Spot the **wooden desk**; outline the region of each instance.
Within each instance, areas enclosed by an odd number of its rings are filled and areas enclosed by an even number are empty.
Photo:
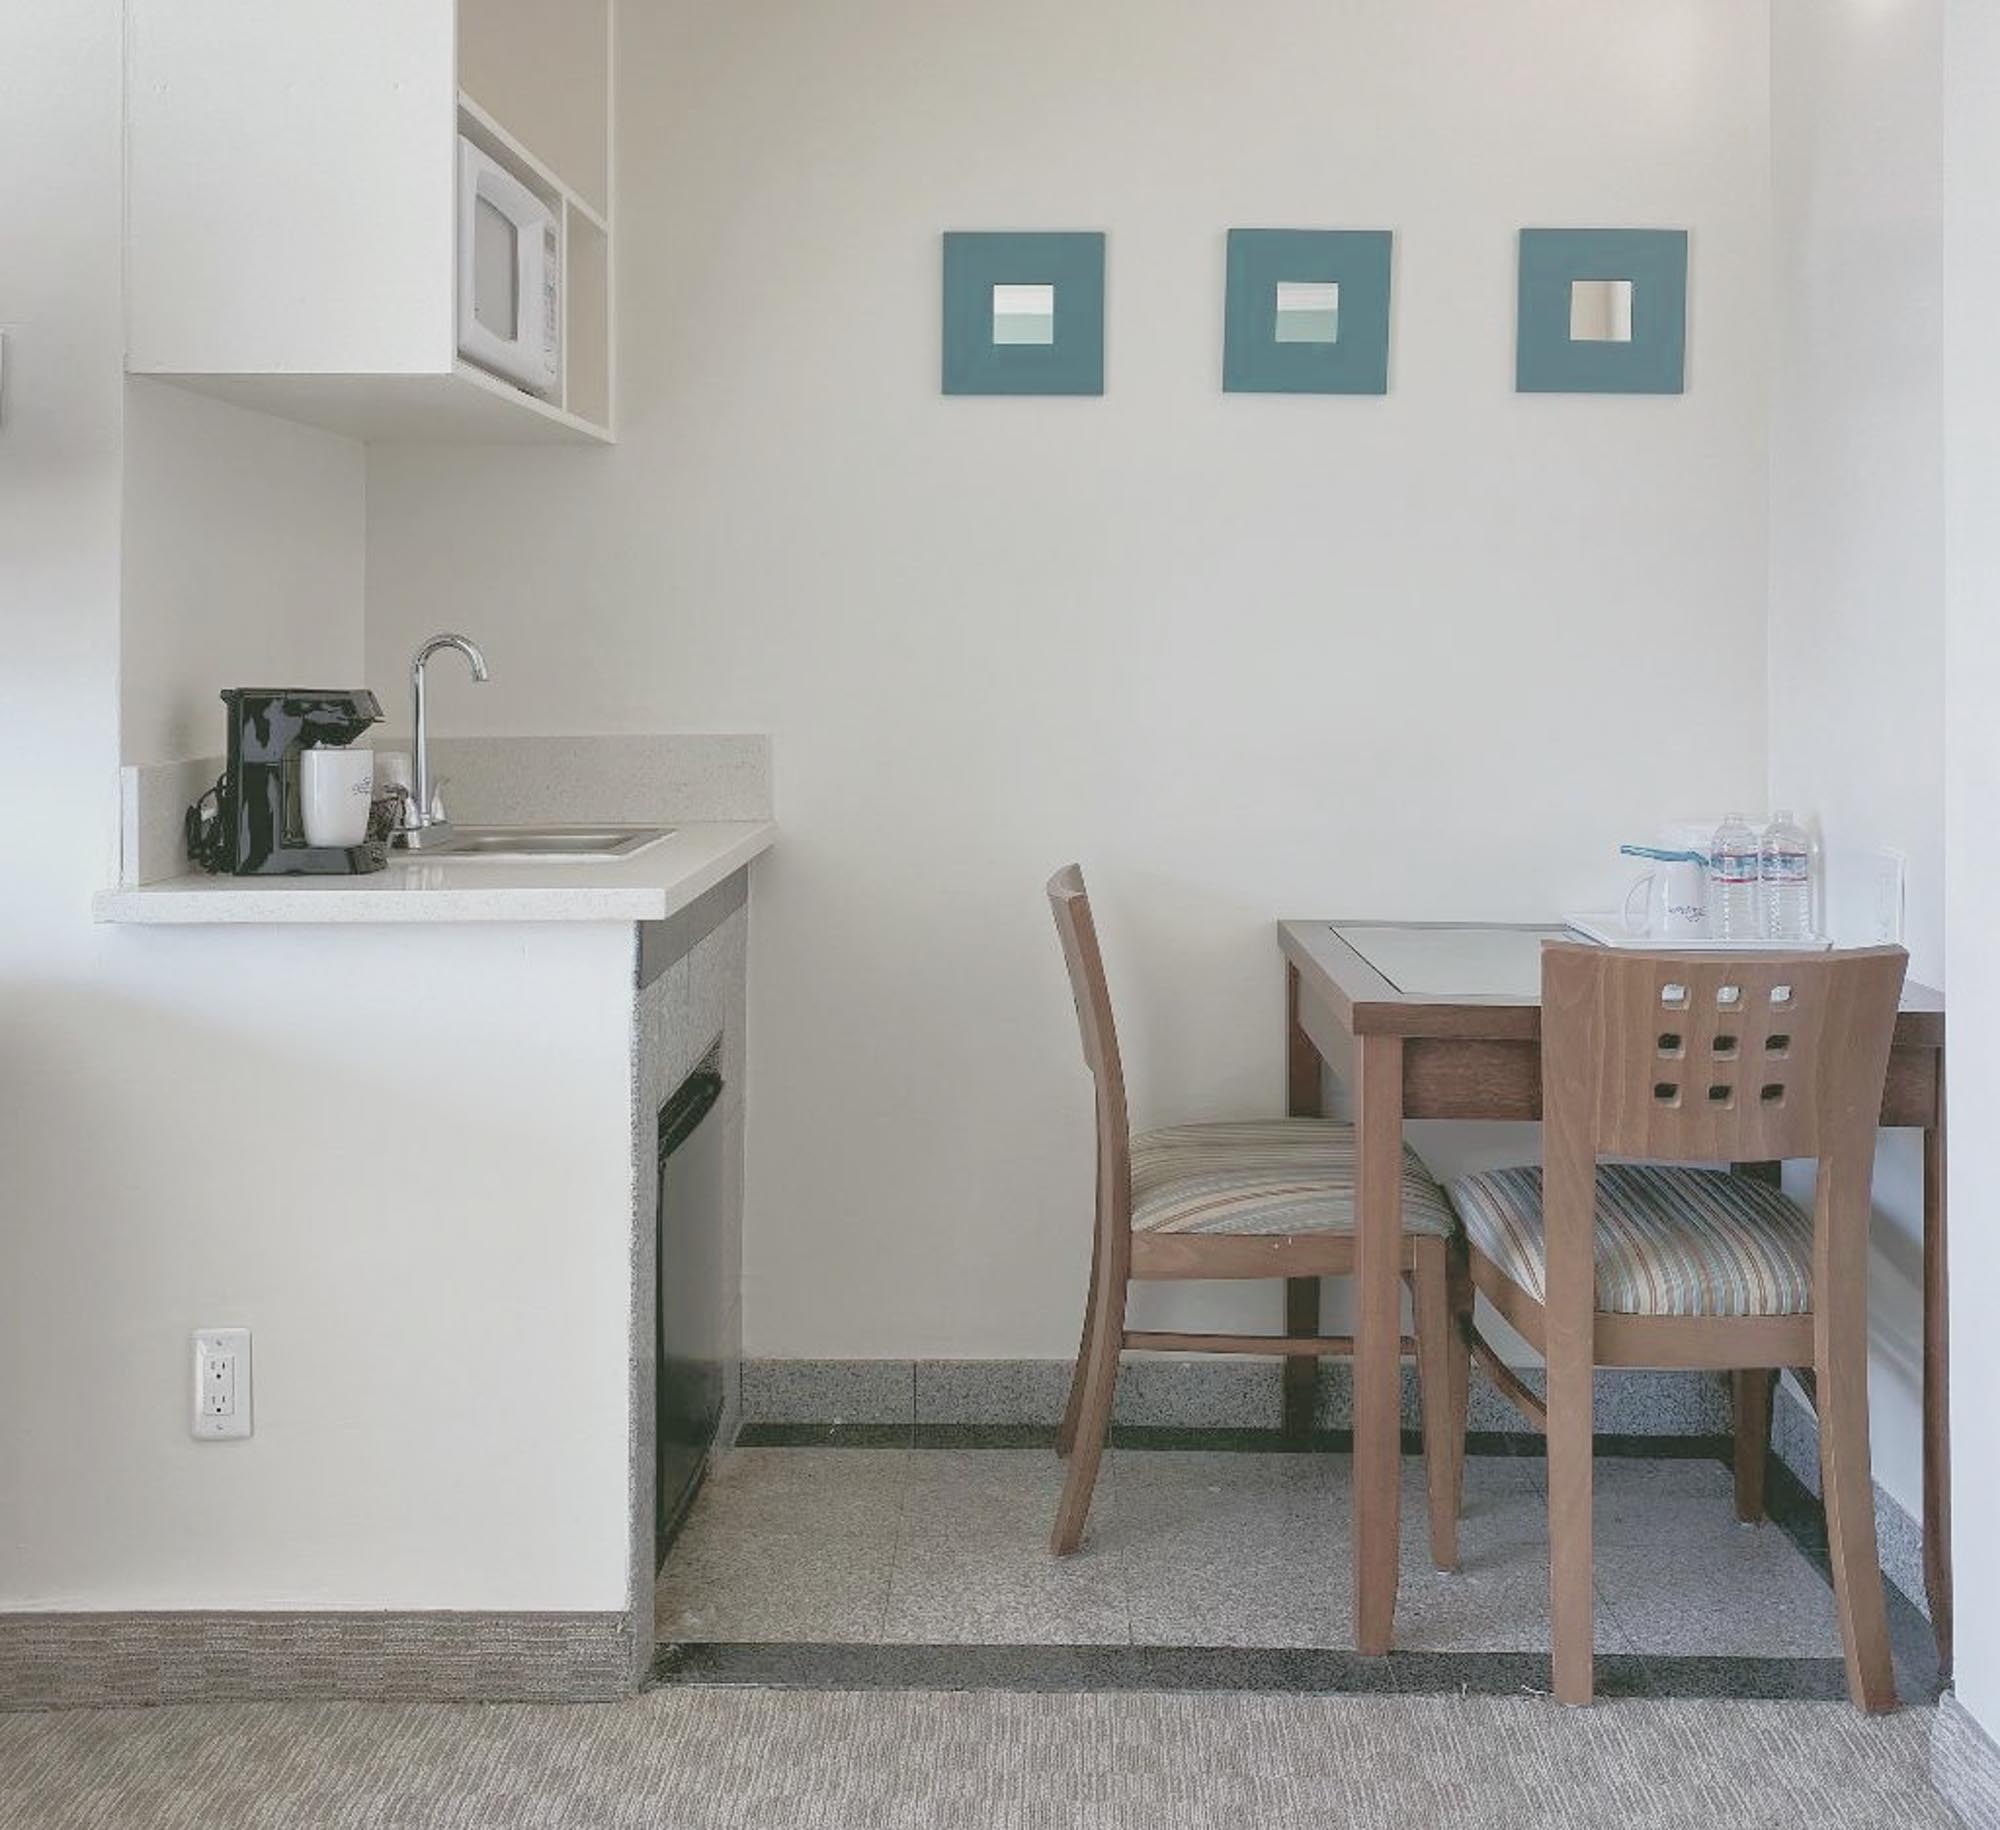
[[[1288,1104],[1293,1115],[1320,1114],[1322,1063],[1349,1088],[1358,1137],[1354,1392],[1354,1545],[1358,1650],[1386,1654],[1393,1642],[1399,1544],[1400,1160],[1404,1119],[1537,1120],[1541,1107],[1539,957],[1542,938],[1578,938],[1557,926],[1304,920],[1279,923],[1279,945],[1287,963]],[[1950,1672],[1951,1614],[1944,1182],[1944,1001],[1934,989],[1907,985],[1892,1052],[1880,1123],[1922,1130],[1924,1138],[1924,1575],[1943,1674]],[[1310,1428],[1314,1362],[1286,1362],[1286,1428]],[[1319,1286],[1309,1279],[1288,1284],[1287,1333],[1308,1334],[1318,1329]]]

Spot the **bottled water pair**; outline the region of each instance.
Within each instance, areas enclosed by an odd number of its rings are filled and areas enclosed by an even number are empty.
[[[1766,939],[1803,941],[1812,937],[1812,895],[1809,839],[1787,810],[1778,810],[1760,838],[1739,814],[1731,813],[1716,831],[1710,850],[1712,916],[1717,937],[1724,940]]]

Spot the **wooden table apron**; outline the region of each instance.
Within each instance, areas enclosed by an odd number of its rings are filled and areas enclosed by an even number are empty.
[[[1540,1010],[1534,999],[1488,995],[1429,995],[1403,992],[1334,930],[1382,923],[1281,921],[1278,940],[1287,964],[1286,1050],[1289,1112],[1303,1117],[1320,1114],[1322,1063],[1348,1087],[1358,1134],[1354,1390],[1355,1606],[1359,1651],[1386,1654],[1393,1640],[1398,1565],[1400,1477],[1400,1157],[1404,1119],[1532,1121],[1541,1117]],[[1919,1129],[1924,1136],[1924,1286],[1923,1497],[1924,1579],[1943,1673],[1952,1668],[1944,1183],[1944,1005],[1940,993],[1912,984],[1899,1015],[1882,1109],[1882,1126]],[[1311,1428],[1314,1361],[1299,1358],[1285,1364],[1285,1425],[1296,1434]],[[1319,1284],[1293,1279],[1287,1290],[1287,1332],[1312,1333],[1318,1328]]]

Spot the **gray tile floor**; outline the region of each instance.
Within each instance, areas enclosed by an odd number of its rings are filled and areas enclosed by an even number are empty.
[[[1059,1561],[1046,1548],[1064,1465],[1048,1450],[740,1448],[721,1460],[668,1557],[656,1605],[660,1641],[872,1645],[1352,1648],[1349,1462],[1345,1455],[1115,1449],[1107,1454],[1083,1551]],[[1841,1653],[1831,1594],[1824,1579],[1779,1526],[1736,1523],[1727,1470],[1712,1460],[1600,1460],[1597,1473],[1597,1633],[1600,1652],[1646,1656],[1828,1661]],[[1547,1651],[1545,1486],[1539,1459],[1499,1455],[1468,1459],[1459,1571],[1440,1574],[1429,1565],[1421,1462],[1406,1458],[1399,1649],[1416,1653]]]

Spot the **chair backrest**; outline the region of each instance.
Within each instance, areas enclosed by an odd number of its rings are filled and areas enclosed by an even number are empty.
[[[1069,977],[1085,1061],[1095,1081],[1100,1225],[1112,1221],[1122,1226],[1129,1218],[1130,1192],[1129,1126],[1124,1076],[1106,976],[1093,915],[1080,867],[1071,863],[1048,880],[1047,892]]]
[[[1765,1161],[1872,1152],[1907,955],[1897,946],[1811,954],[1659,954],[1552,942],[1543,952],[1542,1048],[1544,1120],[1599,1155],[1686,1161]]]

